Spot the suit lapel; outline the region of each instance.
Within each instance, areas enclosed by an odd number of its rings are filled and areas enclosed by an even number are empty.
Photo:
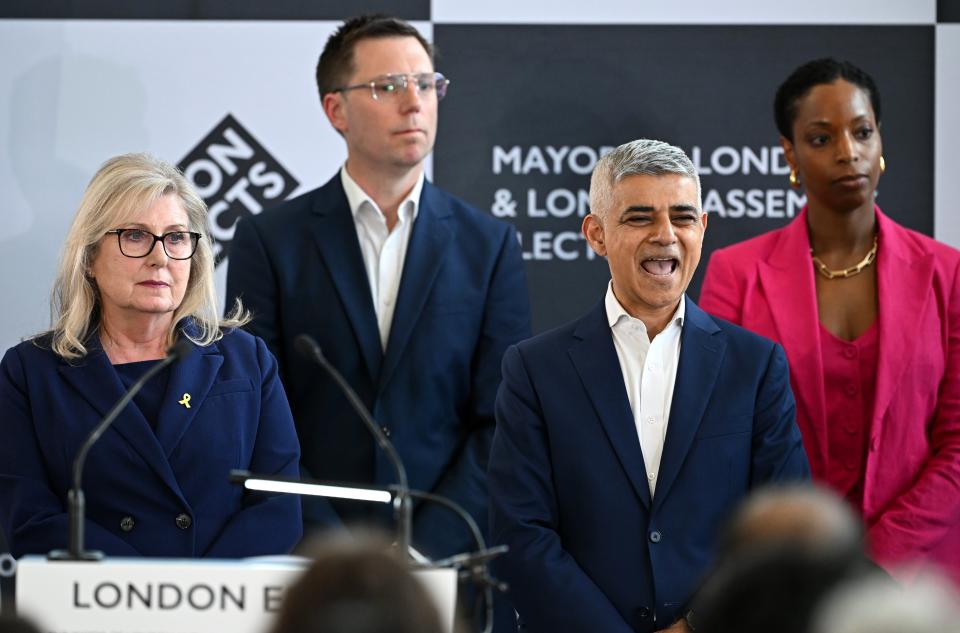
[[[170,457],[194,419],[219,371],[223,361],[218,346],[214,344],[205,349],[194,346],[193,353],[171,366],[167,389],[159,413],[156,430],[156,434],[166,458]]]
[[[827,463],[826,403],[819,323],[814,276],[804,210],[783,232],[769,259],[758,263],[759,278],[781,342],[792,367],[808,367],[810,371],[793,373],[791,377],[796,389],[796,398],[805,415],[798,417],[810,419],[812,428],[804,429],[806,448],[811,460],[814,472],[822,472]]]
[[[684,324],[682,329],[680,355],[666,436],[657,479],[656,492],[654,496],[654,510],[662,504],[679,472],[702,420],[708,402],[711,398],[724,356],[726,342],[720,330],[708,315],[686,297]]]
[[[451,211],[437,199],[436,192],[430,182],[424,182],[419,208],[406,253],[397,299],[379,382],[380,390],[385,387],[397,366],[413,330],[419,320],[421,313],[452,242],[453,234],[449,220]]]
[[[934,269],[934,254],[914,247],[907,234],[877,209],[879,228],[877,266],[879,338],[879,350],[873,420],[881,421],[899,384],[902,373],[909,364],[913,348],[912,341],[915,336],[915,327],[927,308]],[[880,433],[878,428],[873,434]]]
[[[623,377],[606,314],[603,301],[581,321],[573,335],[580,340],[572,346],[568,353],[578,373],[613,448],[637,495],[645,507],[649,508],[651,501],[642,452],[637,431],[627,395]]]
[[[95,336],[91,341],[90,350],[80,365],[61,364],[59,371],[64,380],[83,398],[89,403],[99,417],[80,431],[86,436],[124,394],[125,388],[100,345],[99,338]],[[135,405],[129,403],[119,414],[107,432],[116,431],[144,461],[174,491],[179,495],[179,485],[152,428]],[[85,417],[78,415],[77,420]]]
[[[340,179],[338,174],[319,191],[314,206],[315,221],[310,225],[313,236],[330,275],[359,345],[372,381],[376,382],[380,369],[382,352],[376,314],[354,222]]]

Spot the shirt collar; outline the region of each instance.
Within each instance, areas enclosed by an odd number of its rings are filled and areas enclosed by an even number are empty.
[[[349,174],[345,162],[340,171],[341,182],[352,214],[355,218],[362,207],[366,202],[382,217],[383,213],[374,201]],[[425,179],[424,171],[420,175],[410,192],[400,203],[398,214],[401,220],[408,218],[412,220],[416,218],[419,210],[419,202]]]
[[[623,319],[643,322],[631,316],[623,307],[613,292],[612,281],[608,283],[608,289],[605,298],[605,306],[609,327],[613,328]],[[685,295],[682,295],[679,304],[670,321],[667,327],[675,324],[679,327],[682,327],[685,315]]]

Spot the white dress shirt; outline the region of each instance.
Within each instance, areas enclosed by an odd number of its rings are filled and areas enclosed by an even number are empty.
[[[398,221],[392,230],[388,230],[385,216],[373,200],[352,178],[344,165],[340,171],[342,185],[353,216],[377,318],[382,349],[386,351],[406,254],[414,222],[418,213],[418,205],[424,181],[423,172],[409,194],[400,204],[398,210]]]
[[[644,323],[628,314],[614,295],[611,282],[606,295],[605,307],[643,455],[651,497],[654,495],[671,407],[680,352],[682,326],[685,314],[685,303],[683,295],[678,307],[664,330],[650,340]]]

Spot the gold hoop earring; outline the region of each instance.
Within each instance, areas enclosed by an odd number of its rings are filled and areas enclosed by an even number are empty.
[[[790,185],[795,189],[800,189],[800,181],[796,169],[790,169],[789,179]]]
[[[882,174],[885,172],[886,168],[885,160],[883,156],[881,155],[879,162],[880,173]]]

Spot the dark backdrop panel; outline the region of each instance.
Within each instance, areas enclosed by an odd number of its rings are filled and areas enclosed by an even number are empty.
[[[127,0],[6,0],[0,4],[0,18],[115,19],[220,19],[269,20],[273,19],[292,20],[341,20],[348,16],[374,12],[381,12],[412,20],[430,20],[430,0],[352,0],[348,3],[314,0],[158,0],[132,2]]]
[[[481,208],[514,222],[522,236],[534,314],[534,329],[540,331],[578,316],[600,299],[609,275],[605,260],[591,257],[586,243],[578,238],[592,157],[603,148],[641,137],[658,138],[680,146],[697,158],[710,217],[700,269],[690,289],[695,298],[711,250],[785,225],[799,210],[803,200],[789,189],[772,116],[774,90],[794,67],[812,58],[829,55],[852,60],[876,76],[883,98],[883,140],[888,169],[881,184],[878,203],[897,221],[930,235],[933,227],[933,116],[934,26],[887,27],[767,26],[631,26],[435,25],[435,41],[445,54],[438,67],[453,80],[449,97],[443,104],[434,167],[435,181]]]
[[[960,22],[960,0],[938,0],[937,6],[938,8],[938,13],[937,18],[938,22]]]

